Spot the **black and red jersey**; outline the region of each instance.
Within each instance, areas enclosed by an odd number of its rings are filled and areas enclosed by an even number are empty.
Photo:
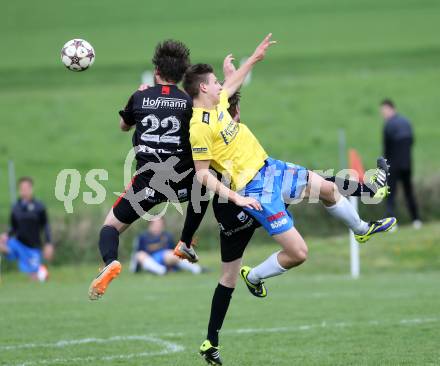
[[[191,152],[191,148],[189,140],[189,124],[192,114],[192,99],[175,85],[164,85],[158,84],[143,91],[137,91],[130,97],[125,109],[118,112],[127,125],[135,126],[135,130],[132,141],[135,148],[138,168],[147,162],[152,162],[163,161],[172,156],[178,156],[184,165],[188,165],[188,160],[192,162]]]

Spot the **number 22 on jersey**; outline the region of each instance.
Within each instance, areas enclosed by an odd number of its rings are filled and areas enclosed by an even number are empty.
[[[179,120],[174,116],[170,116],[160,121],[156,115],[151,114],[143,118],[141,122],[144,127],[150,126],[141,136],[141,140],[145,142],[165,143],[180,144],[180,136],[174,136],[172,135],[180,130],[181,124]],[[154,133],[160,127],[169,129],[162,134]]]

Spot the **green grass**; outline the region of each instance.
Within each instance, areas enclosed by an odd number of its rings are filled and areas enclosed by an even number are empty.
[[[440,299],[438,288],[440,248],[434,238],[440,234],[440,224],[431,224],[418,231],[402,227],[397,233],[379,237],[362,247],[362,277],[356,281],[348,277],[348,238],[332,238],[328,240],[308,238],[310,261],[282,276],[268,280],[269,296],[264,300],[253,298],[239,281],[221,336],[222,354],[226,365],[438,365],[440,361],[439,311]],[[199,276],[174,273],[161,278],[144,274],[132,275],[126,270],[112,284],[104,298],[96,303],[87,301],[87,288],[96,268],[89,266],[52,268],[51,281],[45,284],[32,283],[19,274],[10,272],[4,275],[0,289],[0,365],[102,365],[203,365],[196,352],[205,335],[211,297],[218,278],[219,261],[218,253],[202,252],[203,263],[213,269],[211,273]],[[253,243],[245,254],[245,263],[255,265],[276,249],[273,245],[257,245]]]
[[[105,207],[115,198],[112,192],[122,190],[122,162],[130,146],[130,137],[119,132],[117,126],[117,111],[139,83],[141,71],[151,67],[149,62],[154,45],[162,39],[172,37],[183,40],[191,47],[193,62],[208,61],[218,66],[226,53],[233,52],[238,59],[249,54],[262,36],[271,30],[279,42],[253,74],[253,82],[243,90],[242,115],[271,155],[316,169],[339,168],[337,143],[338,129],[345,128],[349,146],[358,148],[369,168],[381,152],[381,122],[376,105],[385,96],[394,97],[402,111],[414,121],[416,137],[415,161],[417,177],[438,171],[439,163],[435,158],[440,131],[437,127],[437,105],[440,95],[438,86],[440,82],[439,63],[440,49],[436,25],[440,20],[440,3],[431,0],[317,1],[275,1],[269,5],[252,1],[207,3],[200,1],[188,3],[165,1],[153,5],[136,1],[93,3],[88,1],[64,2],[44,0],[34,4],[19,0],[4,6],[0,15],[0,31],[4,54],[0,60],[0,107],[3,121],[0,125],[0,174],[4,177],[7,158],[15,161],[18,174],[35,176],[37,193],[58,217],[64,213],[62,203],[54,198],[55,179],[60,169],[77,168],[83,177],[90,168],[103,168],[109,171],[109,180],[103,183],[108,192]],[[90,71],[79,74],[66,71],[59,61],[58,52],[64,42],[74,37],[84,37],[95,46],[97,53],[96,63]],[[75,212],[84,205],[80,196],[88,189],[83,181],[79,197],[74,203]],[[7,179],[0,178],[3,193],[0,204],[7,203]]]

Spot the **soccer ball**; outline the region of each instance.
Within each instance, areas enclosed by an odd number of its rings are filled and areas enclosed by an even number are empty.
[[[85,40],[79,39],[74,39],[67,42],[63,47],[61,51],[61,59],[63,63],[69,70],[74,71],[82,71],[86,70],[94,63],[95,57],[95,52],[91,44]]]

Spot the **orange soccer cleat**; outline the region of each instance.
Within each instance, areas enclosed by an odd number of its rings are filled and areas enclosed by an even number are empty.
[[[103,268],[101,272],[98,275],[92,282],[90,286],[88,295],[90,300],[97,300],[103,296],[110,282],[120,274],[122,268],[120,262],[114,259],[110,264]]]
[[[191,245],[189,249],[184,242],[180,241],[179,241],[174,250],[174,255],[180,258],[181,259],[185,259],[192,263],[196,263],[199,259],[197,254],[193,248],[195,244],[194,241]]]

